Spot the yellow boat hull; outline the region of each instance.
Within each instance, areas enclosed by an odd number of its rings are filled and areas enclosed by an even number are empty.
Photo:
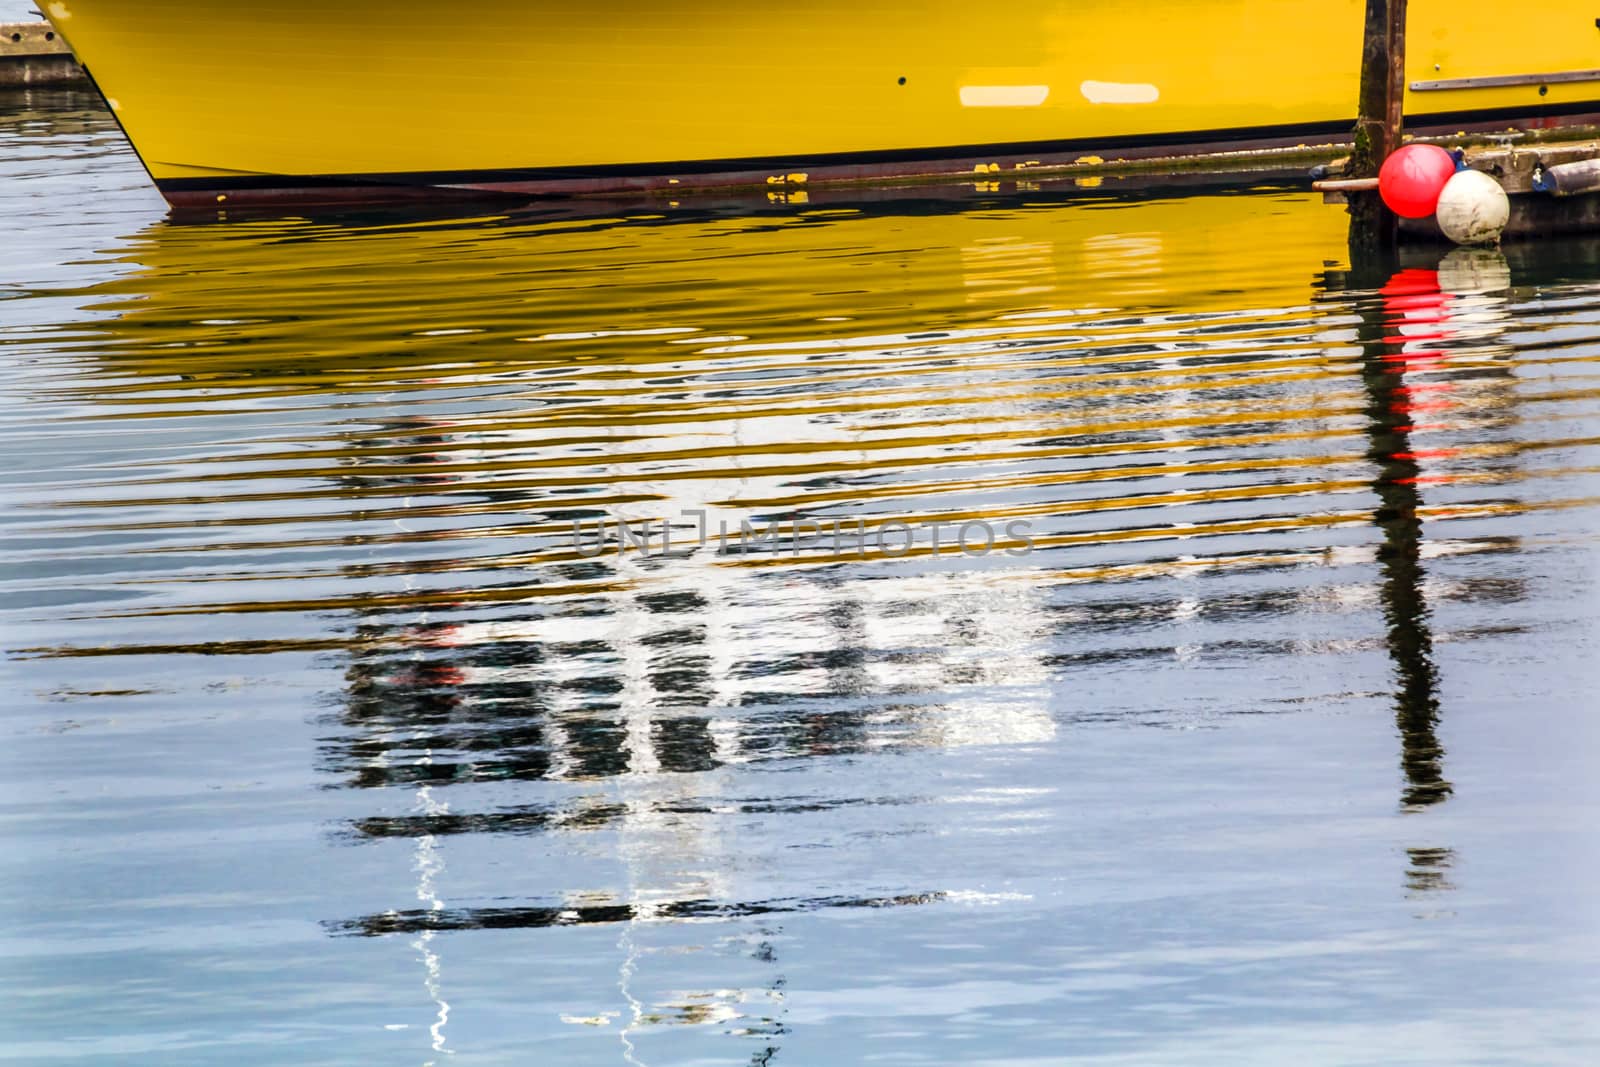
[[[1022,169],[1099,153],[1186,152],[1207,145],[1329,143],[1349,132],[1356,100],[1363,10],[1362,0],[1157,0],[1134,8],[1108,0],[1055,4],[985,5],[943,0],[912,4],[823,0],[809,6],[672,2],[613,5],[602,13],[528,0],[478,0],[467,18],[440,17],[436,5],[404,0],[55,0],[42,6],[98,83],[159,187],[176,203],[293,195],[332,200],[454,189],[570,193]],[[1479,0],[1411,0],[1408,80],[1434,84],[1407,94],[1412,123],[1456,128],[1515,117],[1549,121],[1600,110],[1600,71],[1587,71],[1600,38],[1592,6],[1551,0],[1504,23],[1504,7]]]

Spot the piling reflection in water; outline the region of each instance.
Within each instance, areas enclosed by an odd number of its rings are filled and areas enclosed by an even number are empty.
[[[1577,389],[1527,390],[1517,370],[1556,358],[1550,348],[1504,340],[1518,296],[1501,262],[1450,260],[1372,280],[1308,269],[1306,247],[1339,247],[1343,220],[1292,195],[1061,203],[1039,194],[956,208],[929,200],[876,209],[553,220],[526,214],[475,219],[259,220],[196,228],[162,223],[133,238],[70,336],[6,335],[3,344],[71,369],[39,380],[45,419],[89,428],[88,460],[27,505],[56,542],[36,559],[100,557],[94,578],[51,590],[66,617],[41,620],[28,655],[63,658],[316,652],[336,658],[342,685],[318,726],[317,774],[355,805],[330,836],[334,864],[357,848],[408,849],[413,884],[380,885],[350,910],[316,916],[331,936],[411,938],[429,1003],[431,1051],[451,1053],[452,938],[467,930],[617,930],[613,968],[628,1053],[656,1023],[718,1023],[770,1060],[786,1032],[781,928],[796,915],[1013,903],[961,879],[849,867],[813,878],[794,855],[843,847],[814,821],[859,812],[856,844],[921,834],[954,805],[937,775],[890,790],[867,766],[920,754],[1049,747],[1097,725],[1196,730],[1242,715],[1393,705],[1401,808],[1419,818],[1405,887],[1420,894],[1449,889],[1454,845],[1429,839],[1422,814],[1451,795],[1438,647],[1496,635],[1437,623],[1439,605],[1513,603],[1526,594],[1514,566],[1441,579],[1432,560],[1523,551],[1493,520],[1582,501],[1547,488],[1538,454],[1581,444],[1577,429],[1527,433],[1539,411],[1582,402]],[[681,930],[713,921],[763,973],[670,989],[650,980]],[[903,526],[910,551],[840,549],[821,536],[752,547],[698,540],[695,523]],[[572,523],[666,522],[674,550],[581,552]],[[934,523],[1025,529],[1027,553],[935,551]]]
[[[1506,421],[1515,400],[1511,348],[1498,338],[1509,320],[1503,305],[1512,281],[1506,260],[1498,250],[1459,249],[1444,255],[1439,265],[1398,268],[1364,304],[1359,334],[1364,350],[1362,374],[1368,398],[1369,456],[1379,471],[1373,485],[1381,504],[1373,516],[1384,538],[1377,557],[1383,575],[1381,593],[1389,650],[1396,676],[1394,703],[1405,783],[1400,802],[1406,811],[1417,811],[1445,800],[1453,790],[1443,768],[1444,750],[1439,738],[1440,695],[1424,570],[1424,485],[1449,483],[1455,475],[1424,470],[1423,461],[1447,461],[1463,454],[1456,448],[1431,448],[1418,441],[1457,429],[1466,415],[1481,425]],[[1449,847],[1411,847],[1407,886],[1417,893],[1451,888],[1447,873],[1455,858]],[[1500,596],[1517,596],[1520,591],[1513,580],[1495,592]],[[1493,449],[1490,441],[1480,441],[1479,450]]]
[[[1429,371],[1439,371],[1450,352],[1440,344],[1452,340],[1451,296],[1441,291],[1439,271],[1415,268],[1399,272],[1382,290],[1384,314],[1364,370],[1371,401],[1372,459],[1381,467],[1376,486],[1382,504],[1376,518],[1385,538],[1378,557],[1384,573],[1383,595],[1391,654],[1399,677],[1395,708],[1403,746],[1402,763],[1408,784],[1402,800],[1410,808],[1442,801],[1451,790],[1442,773],[1440,744],[1437,737],[1438,681],[1422,583],[1421,465],[1411,437],[1419,414],[1449,405],[1429,401],[1452,383],[1418,381]],[[1423,326],[1420,334],[1408,327]]]

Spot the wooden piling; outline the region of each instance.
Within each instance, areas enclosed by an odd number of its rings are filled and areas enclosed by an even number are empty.
[[[1366,0],[1357,125],[1354,131],[1354,149],[1344,175],[1350,178],[1376,178],[1383,161],[1402,143],[1405,82],[1405,35],[1407,0]],[[1395,246],[1396,218],[1383,205],[1377,192],[1367,191],[1350,196],[1351,225],[1350,240],[1352,255],[1368,256]]]

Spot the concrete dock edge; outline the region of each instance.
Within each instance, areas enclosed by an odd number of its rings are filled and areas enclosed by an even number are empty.
[[[85,74],[66,44],[47,22],[0,23],[0,88],[75,84],[84,81]]]

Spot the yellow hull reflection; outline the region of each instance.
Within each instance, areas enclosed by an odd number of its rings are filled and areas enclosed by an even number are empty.
[[[460,550],[426,565],[432,575],[489,569],[516,574],[583,563],[572,522],[583,516],[675,523],[681,540],[690,510],[703,508],[711,530],[766,516],[846,509],[876,544],[887,524],[977,520],[1028,525],[1042,546],[1171,536],[1127,517],[1166,500],[1129,482],[1168,475],[1173,448],[1182,446],[1184,473],[1244,484],[1211,492],[1215,504],[1255,509],[1360,486],[1344,470],[1361,459],[1346,446],[1306,455],[1334,425],[1358,412],[1345,329],[1316,311],[1306,249],[1342,250],[1345,222],[1303,194],[1055,204],[993,201],[986,211],[912,200],[896,211],[777,211],[763,216],[649,217],[550,222],[509,217],[335,225],[300,219],[154,228],[126,251],[137,272],[98,288],[105,379],[93,387],[108,425],[226,411],[241,402],[271,413],[338,396],[353,429],[308,453],[265,434],[246,464],[208,463],[176,486],[159,472],[126,484],[155,526],[190,527],[195,492],[246,510],[227,543],[302,549],[340,536],[342,521],[423,523],[429,530],[373,535],[384,542],[452,540]],[[375,593],[362,602],[398,611],[615,593],[633,579],[618,573],[596,579]],[[225,599],[223,582],[199,604],[156,612],[339,610],[340,600],[292,593],[255,603]],[[718,556],[713,569],[743,571],[827,561],[805,556]],[[448,418],[421,417],[431,396],[484,394],[494,401]],[[285,488],[266,475],[282,462],[311,483]],[[474,546],[511,537],[518,549],[486,558]],[[1363,521],[1354,509],[1317,515],[1320,525]],[[1288,404],[1269,394],[1309,386],[1323,391]],[[1070,518],[1088,530],[1045,534],[1045,524]],[[1218,249],[1236,266],[1219,284]],[[1226,405],[1196,398],[1229,392]]]
[[[1033,195],[960,201],[912,198],[866,209],[776,207],[756,214],[688,210],[573,219],[530,213],[420,218],[406,212],[374,212],[366,221],[263,218],[217,226],[157,224],[120,252],[132,273],[96,287],[96,308],[114,313],[99,351],[115,380],[96,384],[96,397],[167,403],[172,375],[187,383],[185,404],[198,388],[271,397],[376,388],[388,393],[536,378],[547,367],[579,373],[599,359],[641,374],[726,361],[802,375],[814,390],[766,405],[808,416],[820,391],[860,398],[848,411],[918,414],[922,400],[901,381],[868,395],[859,387],[887,365],[921,363],[925,330],[947,331],[945,343],[987,356],[1013,348],[1021,361],[1033,344],[1075,332],[1074,319],[1092,318],[1099,324],[1081,337],[1073,374],[1121,379],[1126,356],[1102,350],[1122,332],[1148,338],[1149,325],[1117,316],[1163,309],[1238,315],[1268,333],[1303,317],[1317,280],[1306,265],[1345,253],[1347,222],[1313,193],[1287,193],[1141,200]],[[657,403],[621,381],[604,417],[587,425],[670,426],[691,414],[685,400]],[[1145,371],[1137,395],[1159,389],[1163,376],[1154,366]],[[1225,282],[1216,274],[1219,255],[1230,264]],[[713,419],[724,405],[707,402],[703,413]],[[1185,335],[1175,324],[1163,336],[1176,342]],[[930,439],[947,431],[929,422]]]

